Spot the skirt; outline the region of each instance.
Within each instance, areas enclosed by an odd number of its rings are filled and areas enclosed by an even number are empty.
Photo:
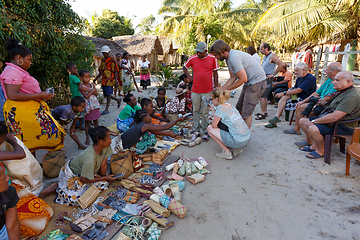
[[[57,150],[61,150],[64,146],[65,131],[63,128],[52,116],[48,106],[44,101],[37,101],[33,100],[27,101],[14,101],[7,99],[4,105],[3,110],[6,123],[9,128],[10,132],[20,139],[29,150],[34,151],[40,149],[51,150],[49,151]]]
[[[134,120],[133,117],[129,117],[129,118],[122,120],[118,118],[117,119],[117,128],[120,132],[124,132],[130,125],[133,121]]]
[[[61,204],[72,206],[79,206],[78,199],[87,189],[91,185],[89,184],[85,184],[80,181],[80,176],[75,175],[72,171],[69,166],[70,160],[69,160],[64,167],[62,167],[59,173],[58,182],[58,187],[56,190],[57,196],[54,201],[55,202]],[[91,184],[95,185],[100,191],[108,190],[109,184],[107,181],[99,181]]]
[[[84,116],[84,120],[87,121],[93,121],[99,119],[101,117],[101,113],[100,113],[99,109],[95,109],[93,110],[92,110]]]
[[[134,91],[135,90],[133,80],[133,76],[130,74],[126,74],[124,71],[122,75],[123,88],[123,92],[125,93],[130,91]]]

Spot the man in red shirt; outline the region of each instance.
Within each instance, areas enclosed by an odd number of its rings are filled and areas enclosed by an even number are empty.
[[[209,123],[208,116],[208,110],[206,105],[202,98],[204,95],[209,100],[210,93],[214,88],[218,86],[218,75],[217,71],[219,67],[215,56],[208,54],[207,47],[206,43],[200,41],[197,45],[196,50],[197,54],[190,57],[183,67],[183,71],[190,79],[193,83],[191,91],[192,91],[191,97],[193,106],[193,110],[194,130],[200,132],[200,109],[202,117],[201,122],[201,127],[204,133],[203,140],[208,139],[208,135],[206,131],[207,127]],[[191,67],[193,70],[193,76],[189,75],[188,69]]]

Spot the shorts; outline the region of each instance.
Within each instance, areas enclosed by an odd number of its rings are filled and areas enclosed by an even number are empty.
[[[240,96],[236,105],[236,109],[240,112],[242,117],[245,119],[251,116],[261,96],[264,92],[267,86],[267,84],[265,80],[261,81],[252,85],[244,85]]]
[[[261,96],[261,98],[268,98],[269,95],[272,89],[272,87],[273,79],[275,78],[271,77],[273,78],[268,78],[266,79],[267,85],[267,87],[264,92]]]
[[[221,139],[225,146],[229,147],[233,149],[242,149],[246,147],[248,143],[249,139],[245,140],[247,141],[239,142],[235,141],[229,132],[224,130],[220,129],[220,133]]]
[[[327,135],[329,135],[333,133],[335,127],[330,128],[325,124],[315,124],[319,130],[320,134],[324,136]],[[337,134],[340,135],[352,135],[354,130],[354,129],[349,128],[344,126],[345,125],[339,124],[337,130]],[[320,117],[309,117],[309,119],[310,121],[316,119]]]
[[[113,94],[113,86],[108,86],[102,85],[103,92],[104,96],[109,96]]]

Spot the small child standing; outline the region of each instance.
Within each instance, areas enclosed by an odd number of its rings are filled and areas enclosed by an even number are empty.
[[[189,77],[185,74],[183,74],[178,78],[182,81],[178,84],[177,88],[180,88],[187,89],[186,100],[186,106],[192,113],[192,109],[191,88],[191,81]]]
[[[81,82],[78,76],[77,77],[78,71],[76,64],[72,63],[68,63],[66,66],[66,69],[69,73],[69,81],[70,91],[72,95],[72,99],[73,98],[76,96],[82,96],[79,90],[79,85],[80,87]],[[80,118],[78,123],[80,131],[85,129],[83,128],[84,124],[83,118]]]
[[[85,122],[85,130],[86,136],[85,145],[90,145],[90,137],[88,133],[88,131],[90,127],[91,122],[93,121],[94,127],[98,127],[98,120],[101,116],[101,114],[99,110],[100,109],[100,105],[98,101],[96,96],[98,95],[97,89],[95,87],[91,82],[90,84],[90,73],[86,70],[80,70],[79,75],[83,83],[81,84],[80,85],[80,91],[85,99],[86,103],[85,108],[85,114],[84,118]]]
[[[56,121],[57,120],[62,126],[69,124],[72,120],[72,124],[70,128],[70,136],[77,144],[79,149],[86,149],[86,147],[82,144],[81,143],[75,133],[76,132],[75,127],[77,120],[82,117],[81,113],[84,111],[85,107],[85,101],[82,97],[78,96],[75,96],[71,101],[71,105],[62,105],[56,108],[52,111],[52,115]]]
[[[151,117],[152,118],[151,121],[152,124],[164,124],[170,120],[166,119],[165,119],[158,115],[156,115],[155,110],[153,106],[153,104],[151,100],[147,98],[143,98],[141,101],[141,105],[142,109],[143,109],[147,110]]]

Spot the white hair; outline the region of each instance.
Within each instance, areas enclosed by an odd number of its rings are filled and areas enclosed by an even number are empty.
[[[308,67],[306,63],[302,62],[301,62],[297,64],[296,64],[295,68],[297,68],[307,71],[308,69]]]

